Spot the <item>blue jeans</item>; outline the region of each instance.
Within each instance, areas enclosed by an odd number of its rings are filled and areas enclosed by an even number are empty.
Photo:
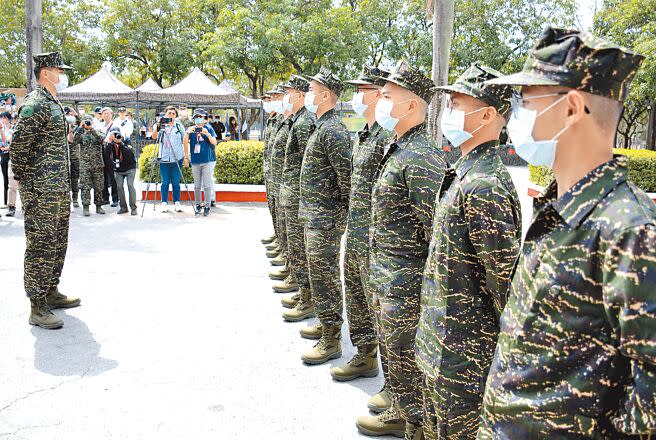
[[[162,179],[161,192],[161,198],[162,202],[168,202],[169,184],[171,184],[173,189],[173,202],[180,202],[180,187],[181,175],[180,170],[183,165],[183,160],[180,160],[177,165],[175,162],[165,163],[160,162],[160,171]]]

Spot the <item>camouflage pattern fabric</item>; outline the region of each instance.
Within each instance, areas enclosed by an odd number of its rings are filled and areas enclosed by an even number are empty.
[[[70,168],[70,186],[71,190],[72,198],[77,201],[78,196],[80,188],[79,184],[80,174],[80,149],[79,144],[70,141],[69,146]]]
[[[428,103],[430,103],[437,91],[436,85],[425,73],[418,69],[410,67],[406,61],[400,61],[385,79],[385,81],[393,83],[410,91]]]
[[[309,138],[301,166],[299,219],[304,226],[311,288],[313,300],[317,316],[323,325],[341,325],[343,307],[339,259],[340,241],[343,234],[349,201],[351,162],[351,142],[346,128],[335,108],[321,116],[316,122],[316,128]]]
[[[508,301],[501,318],[501,329],[484,396],[483,421],[478,434],[479,439],[561,438],[621,439],[628,435],[656,433],[656,299],[654,295],[656,291],[656,206],[645,193],[628,180],[627,158],[619,156],[596,168],[558,199],[556,182],[552,183],[535,202],[535,212],[516,266]]]
[[[278,226],[275,205],[276,205],[274,196],[270,190],[270,181],[271,175],[269,171],[270,165],[271,148],[281,120],[281,115],[276,115],[269,118],[267,122],[267,127],[265,133],[265,140],[263,164],[263,168],[267,198],[267,202],[269,209],[276,237],[278,237]]]
[[[283,206],[287,230],[288,263],[301,289],[302,301],[308,304],[311,300],[311,292],[303,224],[299,221],[300,185],[300,177],[302,161],[309,138],[315,127],[316,117],[303,107],[292,118],[292,125],[285,150],[285,158],[283,167],[281,193],[281,205]]]
[[[100,131],[94,129],[90,130],[83,129],[83,132],[78,132],[74,135],[73,142],[79,146],[80,154],[80,175],[81,197],[83,206],[89,206],[91,202],[90,190],[94,191],[94,204],[98,206],[102,205],[102,195],[104,184],[103,141],[104,137]]]
[[[348,214],[344,263],[345,293],[346,307],[351,341],[356,347],[377,344],[378,336],[376,321],[369,284],[369,232],[371,216],[371,194],[377,167],[382,159],[384,147],[389,144],[394,134],[385,130],[375,122],[370,131],[367,125],[357,134],[353,149],[350,202]],[[387,358],[383,348],[381,352],[381,363],[385,374],[387,371]]]
[[[428,380],[424,398],[425,410],[424,431],[428,439],[458,439],[475,438],[478,427],[485,382],[493,355],[499,329],[498,320],[505,304],[513,265],[518,255],[521,241],[521,210],[518,196],[510,176],[497,153],[498,142],[492,141],[480,145],[459,160],[447,174],[440,190],[440,199],[435,211],[432,237],[421,290],[421,313],[416,340],[416,355],[417,363]]]
[[[314,81],[318,82],[326,87],[331,91],[338,96],[340,95],[344,88],[344,84],[340,78],[336,75],[329,69],[325,67],[321,67],[317,75],[311,77],[307,77],[308,81]]]
[[[19,111],[19,115],[11,146],[12,169],[16,180],[20,182],[22,199],[25,212],[26,247],[24,265],[24,280],[25,290],[28,297],[43,297],[49,289],[57,286],[63,268],[67,247],[70,210],[70,163],[67,136],[68,125],[65,120],[62,105],[44,88],[39,86],[27,96]]]
[[[610,98],[619,101],[624,101],[628,93],[630,84],[645,56],[643,56],[606,40],[578,30],[547,27],[536,41],[524,65],[522,72],[489,81],[490,84],[501,84],[523,86],[538,85],[567,87]]]
[[[61,54],[58,52],[49,52],[37,54],[33,56],[34,64],[34,68],[43,68],[52,67],[64,69],[71,69],[71,67],[64,64]]]
[[[381,329],[388,357],[388,372],[387,383],[403,418],[414,425],[422,425],[422,389],[423,376],[415,361],[415,334],[419,318],[421,283],[424,266],[427,257],[435,202],[447,165],[443,152],[437,147],[428,133],[424,123],[411,129],[401,138],[387,147],[379,167],[372,193],[372,218],[370,242],[370,275],[374,305],[380,310]]]
[[[277,225],[276,229],[278,240],[284,252],[288,254],[287,249],[287,231],[285,214],[283,206],[280,199],[280,191],[282,180],[282,173],[284,164],[285,150],[292,123],[291,116],[282,120],[273,140],[270,151],[269,172],[270,176],[269,183],[269,191],[274,200],[275,217]]]

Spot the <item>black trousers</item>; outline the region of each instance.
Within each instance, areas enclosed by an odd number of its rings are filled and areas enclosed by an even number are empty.
[[[105,163],[104,170],[104,181],[103,198],[103,202],[109,202],[110,196],[110,187],[111,189],[111,199],[113,203],[118,203],[119,199],[116,182],[114,176],[114,163],[108,163],[110,164]]]
[[[8,197],[8,172],[9,154],[2,154],[0,157],[0,166],[2,171],[3,181],[3,193],[4,197],[3,200],[3,204],[6,205]]]

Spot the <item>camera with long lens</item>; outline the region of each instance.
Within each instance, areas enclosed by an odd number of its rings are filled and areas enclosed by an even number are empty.
[[[87,120],[84,122],[85,126],[90,127],[92,125],[91,121]]]

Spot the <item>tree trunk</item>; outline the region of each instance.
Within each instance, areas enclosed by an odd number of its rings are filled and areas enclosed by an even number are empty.
[[[433,20],[433,52],[432,79],[438,86],[448,84],[448,79],[449,64],[451,41],[453,36],[454,18],[454,0],[428,0],[427,6],[432,6]],[[433,100],[430,104],[428,123],[428,127],[429,131],[435,140],[441,145],[442,137],[440,122],[443,101],[441,92]]]
[[[648,125],[646,147],[649,150],[656,150],[656,101],[651,103],[648,119]]]
[[[42,35],[43,31],[42,22],[42,0],[25,0],[26,17],[26,88],[28,93],[32,91],[36,86],[36,80],[33,71],[34,65],[32,56],[42,52]]]

